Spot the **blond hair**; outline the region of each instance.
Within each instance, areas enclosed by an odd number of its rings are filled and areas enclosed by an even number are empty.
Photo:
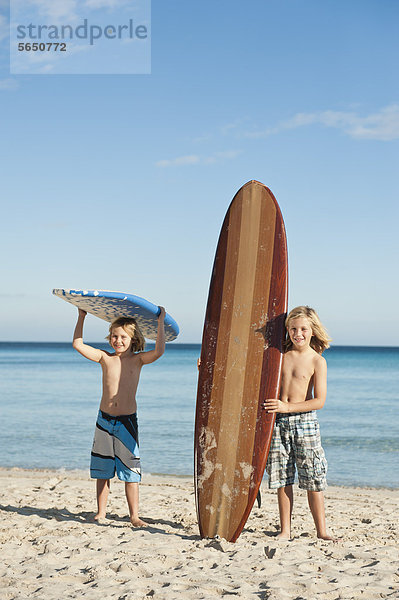
[[[285,352],[289,351],[293,346],[292,342],[289,336],[288,331],[290,321],[299,318],[306,318],[310,323],[312,331],[312,335],[310,345],[317,353],[322,354],[325,349],[329,348],[331,340],[326,329],[321,322],[315,310],[308,306],[298,306],[290,311],[286,319],[285,324],[287,331],[285,343]]]
[[[132,342],[131,347],[131,352],[136,352],[143,351],[145,347],[145,340],[143,335],[141,331],[134,318],[123,317],[119,317],[112,322],[109,328],[109,334],[106,338],[109,342],[111,336],[112,330],[118,327],[122,327],[129,336]]]

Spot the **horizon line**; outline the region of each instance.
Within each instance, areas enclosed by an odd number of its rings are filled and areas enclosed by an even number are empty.
[[[60,341],[38,340],[20,340],[16,341],[4,340],[0,340],[0,344],[70,344],[72,348],[72,341]],[[375,345],[365,344],[334,344],[326,350],[337,348],[386,348],[399,349],[399,347],[391,344],[386,345],[380,344]],[[173,341],[171,342],[166,342],[166,347],[184,345],[201,346],[203,342],[179,342]],[[98,344],[109,345],[105,340],[103,341],[88,341],[89,344]],[[155,344],[155,340],[146,340],[146,344]]]

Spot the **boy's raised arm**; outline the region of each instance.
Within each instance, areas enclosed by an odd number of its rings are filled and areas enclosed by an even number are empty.
[[[140,354],[140,357],[143,364],[147,364],[151,363],[155,361],[162,356],[165,350],[165,333],[164,328],[165,310],[163,307],[159,307],[161,311],[158,317],[158,324],[157,337],[155,347],[155,349]]]
[[[73,348],[76,350],[86,358],[95,362],[100,362],[103,355],[102,351],[84,343],[83,340],[83,328],[84,320],[87,314],[87,312],[79,308],[78,311],[78,318],[74,332],[73,341]]]

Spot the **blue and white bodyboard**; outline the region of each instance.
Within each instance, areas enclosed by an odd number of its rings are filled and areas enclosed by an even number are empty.
[[[119,317],[131,317],[135,319],[145,338],[152,340],[156,340],[158,323],[159,307],[144,299],[135,295],[103,290],[79,290],[53,289],[53,294],[99,318],[111,322]],[[172,341],[176,339],[179,333],[179,328],[176,322],[170,315],[166,313],[164,325],[166,341]]]

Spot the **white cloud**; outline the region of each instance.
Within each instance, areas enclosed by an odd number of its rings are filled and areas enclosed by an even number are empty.
[[[196,155],[187,155],[171,159],[167,159],[161,160],[156,163],[156,166],[161,167],[179,166],[186,165],[191,165],[196,164],[200,162],[200,157]]]
[[[203,162],[207,164],[211,164],[227,160],[231,160],[237,157],[240,153],[240,151],[232,150],[231,151],[227,151],[217,152],[213,155],[203,158]]]
[[[232,151],[227,151],[217,152],[212,155],[208,156],[202,157],[198,155],[188,155],[179,157],[172,159],[167,159],[161,160],[156,163],[156,166],[161,167],[167,167],[182,166],[200,164],[212,164],[220,162],[227,160],[232,160],[240,154],[240,151],[230,150]]]
[[[374,113],[364,116],[352,111],[335,111],[329,110],[310,113],[298,113],[288,120],[280,123],[273,127],[261,130],[246,133],[244,137],[255,138],[261,138],[276,134],[282,131],[319,124],[330,128],[334,128],[342,131],[347,135],[355,139],[369,139],[383,141],[390,141],[399,138],[399,104],[391,104]]]
[[[92,10],[108,8],[111,9],[119,9],[128,5],[132,4],[131,0],[85,0],[84,7]]]
[[[200,144],[206,142],[208,142],[215,137],[213,133],[204,133],[192,139],[192,142],[196,144]]]
[[[52,23],[64,22],[68,21],[72,22],[77,20],[78,16],[77,12],[78,4],[77,0],[12,0],[11,11],[11,15],[15,21],[24,16],[31,17],[35,10],[42,17],[51,19]]]
[[[1,41],[7,38],[9,34],[9,25],[8,20],[5,16],[0,14],[0,41]]]
[[[34,11],[38,13],[42,17],[50,19],[54,24],[63,21],[74,22],[81,18],[83,13],[85,17],[87,11],[106,9],[113,10],[118,10],[127,6],[130,10],[134,9],[136,3],[131,0],[85,0],[83,3],[82,0],[12,0],[12,11],[14,15],[20,17],[24,15],[29,15]]]
[[[280,127],[269,128],[250,131],[245,132],[243,135],[244,137],[254,139],[265,138],[278,133],[283,129],[280,125]]]
[[[226,124],[220,128],[220,133],[221,131],[222,135],[227,135],[233,132],[238,130],[244,123],[248,121],[248,120],[247,116],[243,118],[237,119],[234,121]]]
[[[18,80],[10,78],[0,80],[0,91],[13,91],[19,88]]]
[[[394,140],[399,138],[399,104],[394,104],[381,109],[378,113],[372,114],[365,118],[356,120],[355,122],[351,123],[348,132],[352,137],[363,139],[372,139],[384,141]]]

